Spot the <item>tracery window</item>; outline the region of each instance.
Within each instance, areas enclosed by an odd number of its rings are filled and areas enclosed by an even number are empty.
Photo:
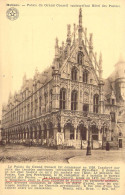
[[[94,113],[98,113],[99,103],[99,95],[97,94],[95,94],[93,100],[93,111]]]
[[[71,79],[74,81],[78,80],[77,79],[77,70],[74,66],[71,71]]]
[[[60,109],[65,109],[66,105],[66,91],[63,87],[60,91]]]
[[[88,71],[86,69],[83,73],[83,81],[84,83],[88,83]]]
[[[71,97],[71,110],[77,110],[78,101],[77,98],[78,100],[77,95],[77,91],[75,89],[73,92],[72,90]]]

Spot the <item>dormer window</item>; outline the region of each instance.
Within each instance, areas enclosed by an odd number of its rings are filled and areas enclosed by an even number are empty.
[[[82,65],[83,61],[83,54],[80,50],[80,52],[78,52],[78,56],[77,60],[79,65]]]
[[[78,80],[77,79],[77,69],[74,67],[73,66],[71,73],[71,79],[74,81]]]

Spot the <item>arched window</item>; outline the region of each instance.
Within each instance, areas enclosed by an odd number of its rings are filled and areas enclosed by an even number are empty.
[[[45,112],[47,112],[47,93],[44,94],[45,102]]]
[[[50,93],[50,109],[52,109],[52,98],[53,92],[51,88]]]
[[[60,109],[65,109],[66,105],[66,91],[63,87],[60,91]]]
[[[93,100],[93,111],[94,113],[98,113],[99,101],[99,95],[97,94],[95,94]]]
[[[86,69],[83,73],[83,82],[86,83],[88,82],[88,71]]]
[[[42,97],[40,95],[39,100],[39,114],[41,114],[41,109],[42,101]]]
[[[77,70],[74,66],[74,68],[72,68],[71,75],[71,79],[75,81],[77,80]]]
[[[77,98],[77,91],[73,90],[75,91],[72,91],[71,98],[71,110],[77,110],[77,103],[78,105]]]

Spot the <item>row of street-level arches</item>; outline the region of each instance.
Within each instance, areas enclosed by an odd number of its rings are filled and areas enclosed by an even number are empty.
[[[11,140],[16,141],[21,140],[19,141],[34,140],[40,140],[52,138],[53,140],[54,136],[54,131],[53,124],[51,123],[48,125],[44,123],[42,128],[41,129],[41,125],[39,125],[33,128],[32,126],[30,127],[20,128],[13,130],[13,129],[6,131],[5,136],[4,134],[4,139],[9,142]],[[64,135],[64,139],[67,140],[72,140],[76,139],[81,140],[87,140],[88,138],[88,132],[87,127],[83,124],[78,124],[77,128],[75,129],[73,124],[69,122],[70,123],[66,123],[63,128]],[[93,140],[98,140],[99,132],[99,130],[96,124],[94,124],[89,127],[92,141]],[[107,131],[107,127],[104,129],[104,127],[102,127],[101,130],[102,135],[104,136],[104,130],[106,131]],[[58,132],[61,132],[61,128],[59,122],[58,125]],[[76,134],[75,132],[76,130]]]
[[[71,78],[73,81],[77,81],[78,79],[77,68],[75,67],[73,67],[71,71]],[[88,82],[89,71],[88,70],[84,70],[83,73],[83,82],[86,83]]]
[[[78,108],[78,92],[75,90],[74,89],[71,93],[71,110],[77,110]],[[61,88],[60,93],[60,109],[66,109],[66,90],[65,88]],[[99,101],[99,95],[97,94],[96,93],[93,97],[93,111],[94,113],[98,113]],[[88,112],[89,110],[89,104],[84,104],[83,107],[83,111]]]
[[[19,127],[13,130],[14,129],[10,129],[5,132],[4,132],[3,136],[5,140],[9,141],[10,140],[27,140],[32,139],[30,140],[39,139],[53,138],[54,134],[53,128],[53,124],[50,122],[49,124],[45,124],[44,122],[43,127],[41,125],[33,126],[29,126],[22,128],[24,127]]]
[[[76,129],[76,138],[75,135],[74,127],[71,123],[67,123],[64,127],[64,139],[69,139],[88,140],[88,132],[86,126],[83,125],[85,124],[79,124]],[[104,137],[103,138],[107,135],[105,133],[107,130],[107,128],[102,127],[101,130],[99,130],[96,124],[94,124],[89,127],[89,128],[91,139],[92,140],[98,140],[99,138],[99,133],[102,133],[100,134]]]

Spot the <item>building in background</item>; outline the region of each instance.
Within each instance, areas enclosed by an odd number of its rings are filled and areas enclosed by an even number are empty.
[[[74,26],[74,30],[71,34],[71,26],[67,24],[67,35],[66,42],[59,46],[58,39],[56,39],[55,50],[55,56],[53,61],[53,65],[40,74],[37,69],[33,79],[27,79],[25,74],[23,79],[23,83],[20,91],[12,96],[11,93],[7,105],[3,105],[2,116],[2,139],[4,143],[20,143],[36,145],[44,145],[51,146],[62,145],[65,147],[86,148],[88,140],[90,140],[92,148],[105,148],[107,140],[113,148],[123,147],[123,137],[125,136],[124,129],[125,122],[124,118],[125,112],[125,63],[121,61],[115,66],[115,70],[109,78],[105,80],[102,77],[102,57],[101,53],[98,61],[96,55],[96,54],[93,50],[93,37],[91,33],[89,38],[87,38],[87,30],[82,25],[82,11],[80,8],[79,15],[79,24]]]
[[[0,144],[2,144],[2,136],[1,133],[2,135],[2,130],[1,119],[0,121]]]

